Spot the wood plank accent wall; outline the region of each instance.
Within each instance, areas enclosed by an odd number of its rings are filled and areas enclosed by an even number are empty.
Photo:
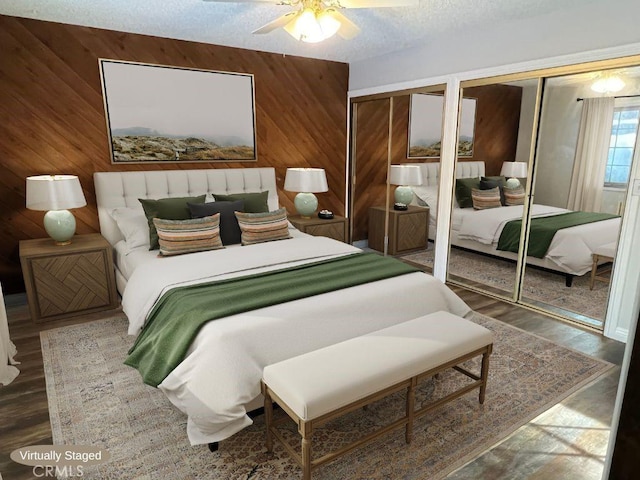
[[[296,194],[282,190],[286,167],[320,167],[326,170],[330,192],[318,194],[320,206],[341,215],[345,213],[346,126],[348,77],[348,64],[105,30],[5,16],[0,16],[0,222],[0,277],[5,293],[24,291],[18,256],[18,242],[22,239],[47,237],[42,225],[43,213],[25,209],[25,180],[27,176],[41,174],[74,174],[79,176],[88,203],[86,207],[74,210],[79,234],[99,231],[92,174],[96,171],[113,171],[166,169],[275,167],[280,201],[290,212],[294,212],[293,199]],[[111,165],[98,62],[100,58],[254,74],[256,107],[257,146],[258,162],[122,165]]]
[[[389,114],[389,99],[378,99],[359,103],[356,127],[356,155],[353,167],[356,177],[356,184],[353,191],[352,232],[352,241],[368,239],[368,209],[372,206],[385,204],[386,188],[387,145]],[[460,159],[460,161],[485,161],[487,175],[499,175],[502,162],[515,160],[519,123],[522,91],[520,87],[501,85],[492,85],[464,89],[464,96],[477,98],[475,135],[473,156]],[[439,162],[439,158],[407,158],[408,131],[410,102],[410,95],[394,96],[391,164],[410,163]]]
[[[463,89],[464,97],[477,98],[473,157],[461,159],[463,160],[485,161],[486,175],[499,175],[503,161],[515,161],[521,107],[522,87],[497,84]]]

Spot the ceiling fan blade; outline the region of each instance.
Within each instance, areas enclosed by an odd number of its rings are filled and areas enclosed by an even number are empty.
[[[370,8],[393,7],[415,6],[419,4],[419,0],[339,0],[338,2],[341,7],[346,8]]]
[[[358,35],[361,31],[359,27],[344,15],[336,10],[330,9],[325,12],[330,15],[335,19],[340,22],[341,25],[337,32],[338,35],[344,39],[348,40],[353,38]]]
[[[272,21],[252,32],[254,34],[265,34],[284,26],[290,22],[298,15],[299,15],[299,11],[293,11],[286,14]]]

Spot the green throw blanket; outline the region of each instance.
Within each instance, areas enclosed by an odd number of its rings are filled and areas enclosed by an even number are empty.
[[[146,324],[130,351],[125,363],[139,370],[145,383],[157,387],[174,368],[183,360],[189,347],[199,331],[207,322],[223,317],[340,289],[414,272],[419,270],[395,259],[370,253],[359,253],[324,261],[233,279],[175,288],[163,295],[149,313]]]
[[[618,216],[604,213],[582,212],[579,211],[543,217],[536,217],[531,219],[529,241],[527,255],[539,258],[544,258],[557,230],[561,229],[598,221],[607,220]],[[522,220],[513,220],[506,224],[501,233],[498,243],[497,249],[505,251],[518,252]]]

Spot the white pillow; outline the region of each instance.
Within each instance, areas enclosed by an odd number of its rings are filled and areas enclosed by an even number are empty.
[[[438,192],[438,188],[437,184],[432,186],[416,186],[412,187],[415,194],[418,199],[418,204],[422,206],[429,206],[431,210],[437,210]]]
[[[127,254],[137,248],[145,247],[148,251],[150,247],[149,229],[148,220],[142,208],[127,208],[123,207],[114,209],[110,213],[111,217],[114,219],[125,240],[127,249]]]

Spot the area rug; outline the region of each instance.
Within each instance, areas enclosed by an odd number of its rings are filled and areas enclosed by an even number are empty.
[[[525,279],[523,285],[523,298],[530,301],[539,302],[602,321],[605,317],[608,295],[609,283],[595,282],[593,290],[589,289],[590,273],[574,278],[572,286],[566,288],[564,275],[530,267],[525,269]],[[515,263],[509,261],[452,247],[450,259],[450,274],[487,285],[511,295],[515,284]],[[434,248],[401,256],[401,258],[424,266],[433,267]]]
[[[159,390],[143,384],[137,371],[122,364],[132,340],[126,333],[126,320],[121,316],[41,332],[41,342],[54,444],[97,446],[110,452],[110,459],[102,465],[86,468],[83,478],[96,479],[298,479],[302,472],[278,443],[272,455],[265,454],[263,415],[257,416],[253,425],[221,443],[219,451],[211,454],[206,445],[190,446],[186,434],[186,417],[171,404]],[[403,429],[395,430],[380,439],[314,471],[314,479],[440,479],[503,439],[518,428],[611,368],[611,364],[582,354],[475,312],[470,319],[493,331],[495,337],[486,402],[479,405],[477,389],[417,419],[414,428],[414,441],[409,445],[405,444]],[[403,413],[404,401],[402,392],[334,421],[313,436],[319,451],[335,447]],[[418,403],[429,402],[468,381],[466,377],[452,371],[420,384]],[[288,421],[284,434],[295,444],[298,440],[293,423]],[[477,370],[478,361],[465,366]]]

